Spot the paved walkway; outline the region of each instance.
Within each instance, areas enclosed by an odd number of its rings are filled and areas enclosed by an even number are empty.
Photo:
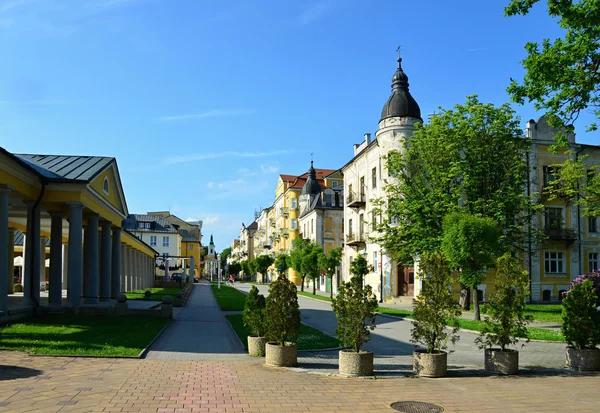
[[[174,308],[174,319],[149,350],[146,358],[156,360],[227,360],[245,357],[245,352],[244,348],[220,309],[211,290],[210,284],[204,283],[194,284],[193,289],[184,307]]]
[[[412,374],[412,355],[414,347],[410,342],[411,321],[385,316],[377,316],[375,330],[371,332],[371,341],[363,347],[374,353],[375,374],[380,377],[406,375]],[[448,358],[450,375],[483,374],[483,352],[473,343],[478,334],[462,331],[460,335],[460,341],[449,349],[453,351]],[[547,343],[531,342],[519,348],[521,369],[561,369],[565,364],[565,343]],[[329,302],[299,296],[302,322],[333,336],[338,322]],[[317,351],[313,352],[304,352],[299,355],[299,364],[317,373],[337,374],[338,353],[334,351]],[[240,283],[236,283],[235,287],[242,291],[248,292],[252,285]],[[260,285],[259,289],[263,294],[268,295],[268,287]]]

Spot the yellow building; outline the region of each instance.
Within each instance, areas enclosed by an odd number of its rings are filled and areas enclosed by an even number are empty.
[[[78,307],[83,303],[92,304],[113,299],[122,291],[154,286],[152,271],[156,251],[147,244],[122,229],[122,221],[129,215],[115,159],[106,157],[35,155],[15,155],[0,147],[0,310],[5,312],[11,304],[37,307],[46,303],[40,296],[40,290],[49,284],[48,304],[62,305],[62,289],[67,288],[67,306]],[[15,258],[20,256],[22,260],[23,299],[12,297],[9,301],[8,294],[13,290]],[[14,247],[15,233],[18,229],[24,234],[24,244],[20,250]],[[45,259],[49,259],[48,281],[45,275]],[[45,250],[49,239],[49,249]]]

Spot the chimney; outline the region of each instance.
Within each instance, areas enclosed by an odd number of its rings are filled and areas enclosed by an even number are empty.
[[[369,145],[371,142],[371,135],[370,133],[366,133],[364,134],[366,145]]]

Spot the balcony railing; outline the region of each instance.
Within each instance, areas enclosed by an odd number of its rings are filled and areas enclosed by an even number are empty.
[[[280,215],[287,216],[289,215],[289,208],[285,207],[281,207],[280,210]]]
[[[365,205],[366,201],[366,197],[364,192],[357,194],[353,192],[351,192],[347,195],[346,200],[346,205],[351,208],[357,208]]]
[[[564,241],[570,244],[570,243],[574,242],[577,238],[577,233],[571,229],[563,228],[544,228],[544,232],[550,240],[559,241]]]
[[[289,235],[289,230],[287,229],[281,228],[283,229],[280,229],[281,236],[285,237],[286,239]]]
[[[364,234],[360,233],[350,233],[346,235],[346,244],[350,246],[356,246],[361,245],[366,243],[365,239]]]

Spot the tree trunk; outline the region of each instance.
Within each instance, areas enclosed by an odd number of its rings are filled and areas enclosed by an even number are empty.
[[[480,321],[481,319],[480,315],[479,302],[478,297],[477,286],[475,286],[471,291],[471,296],[473,297],[474,311],[474,319]]]
[[[465,285],[461,284],[460,289],[460,299],[459,303],[462,310],[467,312],[470,308],[470,291]]]
[[[305,277],[304,274],[301,278],[301,292],[304,292]]]
[[[316,295],[316,278],[313,278],[313,295]]]

